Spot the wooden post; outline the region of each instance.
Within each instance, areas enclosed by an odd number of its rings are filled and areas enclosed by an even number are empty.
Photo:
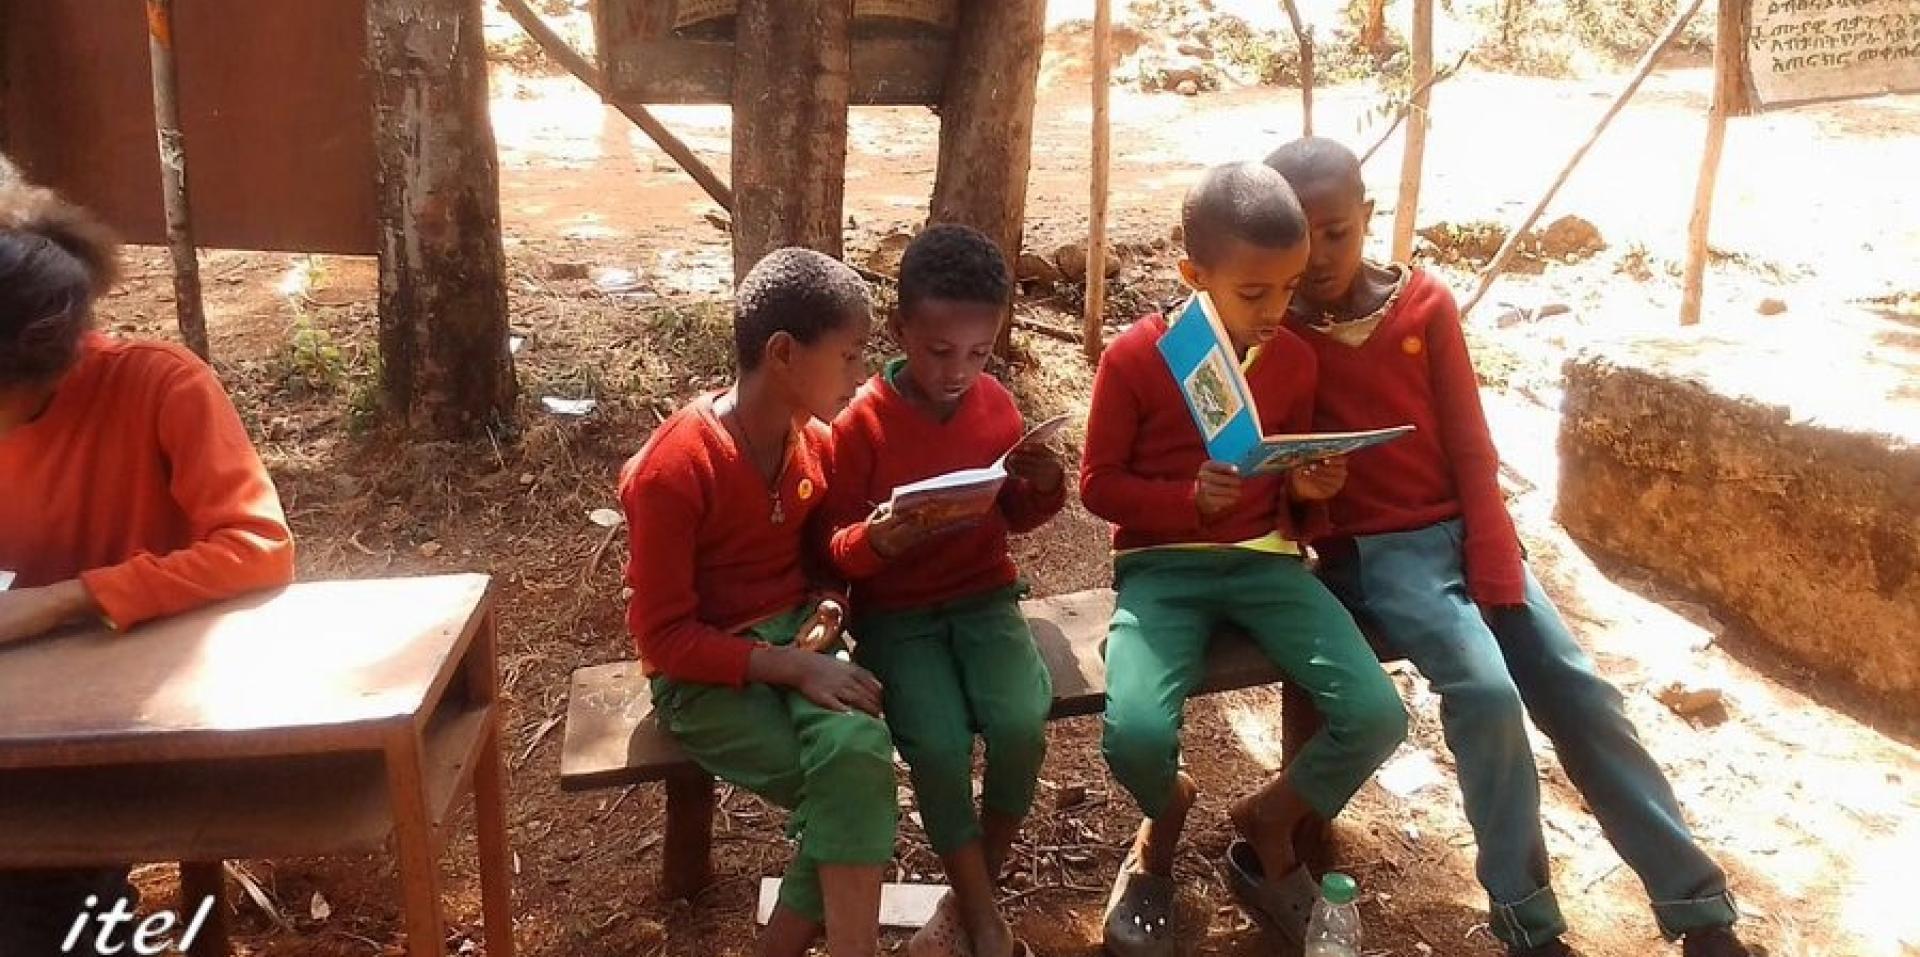
[[[1425,142],[1429,119],[1433,70],[1433,0],[1413,0],[1412,35],[1410,39],[1412,54],[1412,77],[1416,91],[1408,107],[1400,182],[1397,196],[1391,256],[1396,263],[1410,261],[1417,220]]]
[[[1545,193],[1525,217],[1510,230],[1504,242],[1482,273],[1478,286],[1460,308],[1463,320],[1484,296],[1498,276],[1512,253],[1607,126],[1622,109],[1655,66],[1661,54],[1679,34],[1704,0],[1689,0],[1688,5],[1677,12],[1667,28],[1643,56],[1636,69],[1609,107],[1549,186]]]
[[[736,22],[733,101],[732,180],[734,190],[733,249],[736,282],[767,252],[786,246],[805,246],[836,257],[842,255],[844,179],[851,83],[851,4],[846,0],[740,0]]]
[[[1083,322],[1083,343],[1088,362],[1097,362],[1104,348],[1104,320],[1106,293],[1106,235],[1110,162],[1110,129],[1109,106],[1111,62],[1111,0],[1095,0],[1092,87],[1092,173],[1091,177],[1085,306]]]
[[[504,255],[501,242],[496,151],[489,115],[480,0],[379,0],[367,4],[368,60],[373,102],[379,237],[379,315],[383,389],[388,413],[409,427],[447,438],[472,434],[511,415],[516,383],[508,345]]]
[[[186,152],[179,118],[177,76],[174,54],[173,0],[146,0],[152,84],[165,222],[173,269],[176,312],[181,335],[186,345],[204,360],[210,356],[189,202]]]
[[[543,51],[600,97],[603,103],[613,106],[639,128],[690,175],[717,204],[732,213],[732,193],[726,183],[690,148],[643,106],[616,101],[608,96],[610,87],[600,69],[574,49],[521,0],[499,0],[502,6]]]
[[[1695,325],[1700,319],[1709,247],[1710,220],[1728,116],[1750,113],[1753,105],[1745,63],[1745,49],[1750,0],[1719,0],[1715,43],[1713,91],[1707,118],[1707,130],[1689,223],[1680,318],[1681,325]]]
[[[667,804],[662,856],[662,890],[669,899],[690,898],[711,881],[711,848],[713,816],[716,804],[715,783],[712,777],[697,769],[667,778]]]
[[[228,957],[230,950],[226,899],[224,891],[224,862],[217,861],[180,861],[180,897],[178,918],[190,923],[210,899],[206,920],[192,944],[188,957]]]
[[[962,223],[983,231],[1001,247],[1010,271],[1016,269],[1021,249],[1030,164],[1037,77],[1045,38],[1045,0],[999,0],[962,4],[942,97],[940,149],[929,221]],[[1011,345],[1011,303],[996,348],[1005,357]]]
[[[1302,137],[1313,136],[1313,100],[1315,81],[1315,45],[1311,30],[1305,26],[1297,8],[1296,0],[1281,0],[1297,41],[1303,116]]]
[[[1386,0],[1367,0],[1366,14],[1359,39],[1361,44],[1369,50],[1376,50],[1385,44],[1385,26],[1384,13]]]

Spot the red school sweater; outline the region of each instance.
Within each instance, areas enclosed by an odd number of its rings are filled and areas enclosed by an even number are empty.
[[[985,467],[1011,448],[1023,435],[1024,424],[1011,395],[998,381],[983,373],[943,423],[908,400],[883,373],[872,378],[833,424],[833,465],[825,517],[832,534],[829,554],[837,571],[853,582],[853,606],[859,614],[923,607],[1004,587],[1016,581],[1017,572],[1008,548],[1008,532],[1030,532],[1059,512],[1065,500],[1065,481],[1050,494],[1041,494],[1019,478],[1010,478],[1001,490],[996,507],[980,523],[938,536],[889,561],[873,550],[866,520],[877,503],[888,500],[892,488],[955,470]]]
[[[825,496],[828,431],[824,424],[810,421],[791,442],[783,471],[771,489],[716,415],[713,394],[696,399],[663,422],[622,469],[618,490],[630,533],[626,580],[632,591],[626,618],[647,673],[681,681],[739,687],[746,682],[748,659],[756,642],[737,633],[804,602],[810,587],[802,562],[807,523]],[[779,503],[780,521],[774,521],[774,501]]]
[[[1498,485],[1498,458],[1479,397],[1478,384],[1451,292],[1430,274],[1417,270],[1369,338],[1357,346],[1347,346],[1294,317],[1289,325],[1319,357],[1320,385],[1315,414],[1316,428],[1331,431],[1363,430],[1412,423],[1414,434],[1354,454],[1345,486],[1331,504],[1332,535],[1343,537],[1412,530],[1462,516],[1465,528],[1465,568],[1471,597],[1484,607],[1524,604],[1524,575],[1519,540]]]
[[[210,367],[187,350],[165,343],[120,341],[88,333],[76,361],[41,417],[0,437],[0,569],[19,573],[15,588],[46,586],[79,577],[112,626],[122,629],[242,594],[289,583],[294,575],[293,543],[276,491],[235,409]]]
[[[1114,524],[1113,543],[1119,551],[1174,544],[1237,544],[1277,533],[1293,542],[1320,530],[1325,509],[1314,503],[1295,509],[1284,475],[1247,476],[1239,503],[1230,512],[1203,525],[1194,499],[1197,472],[1208,458],[1204,440],[1157,345],[1168,326],[1157,314],[1137,321],[1107,346],[1096,372],[1080,476],[1081,501],[1090,512]],[[1314,352],[1284,328],[1262,347],[1245,372],[1265,434],[1306,432],[1311,428],[1316,374]]]

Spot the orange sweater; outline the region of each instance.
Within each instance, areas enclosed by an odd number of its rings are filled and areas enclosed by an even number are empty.
[[[42,586],[80,577],[113,626],[123,628],[255,590],[285,584],[293,578],[293,546],[277,494],[233,406],[210,368],[183,348],[167,344],[119,341],[89,333],[79,357],[40,419],[0,436],[0,568],[18,573],[14,588]]]

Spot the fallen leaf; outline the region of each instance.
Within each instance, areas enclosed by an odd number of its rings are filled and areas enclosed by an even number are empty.
[[[309,912],[311,919],[317,922],[323,922],[330,918],[332,911],[331,905],[321,893],[316,890],[310,901]]]
[[[590,521],[603,528],[616,528],[624,524],[625,520],[623,514],[617,510],[603,507],[592,510],[588,516]]]

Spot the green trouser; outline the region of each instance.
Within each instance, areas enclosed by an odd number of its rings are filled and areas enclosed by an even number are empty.
[[[1173,797],[1178,770],[1179,738],[1184,702],[1204,677],[1206,652],[1211,636],[1223,624],[1241,627],[1284,674],[1310,696],[1325,723],[1290,762],[1287,775],[1294,790],[1322,817],[1331,819],[1404,738],[1408,721],[1397,691],[1347,612],[1296,557],[1229,548],[1145,550],[1120,556],[1115,563],[1117,603],[1105,653],[1108,686],[1102,750],[1112,772],[1150,818],[1162,815]]]
[[[981,838],[982,830],[973,806],[972,770],[975,734],[983,740],[986,754],[982,806],[989,812],[1023,818],[1031,807],[1046,746],[1045,723],[1052,702],[1051,678],[1018,604],[1019,586],[1010,587],[922,608],[861,616],[854,624],[857,661],[876,675],[884,686],[887,721],[897,747],[908,766],[926,833],[935,852],[944,856]]]
[[[860,712],[838,713],[817,706],[794,690],[753,683],[737,688],[653,679],[653,700],[663,725],[703,769],[790,811],[789,836],[798,837],[799,847],[782,880],[779,903],[816,923],[824,920],[824,905],[818,871],[820,865],[881,865],[891,858],[898,816],[891,743],[883,721]],[[747,630],[749,635],[772,644],[788,644],[810,610],[802,607]]]

